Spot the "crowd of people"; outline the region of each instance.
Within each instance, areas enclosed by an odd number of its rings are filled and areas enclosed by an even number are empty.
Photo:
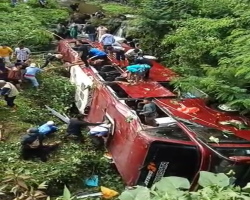
[[[79,52],[82,60],[86,67],[97,64],[99,60],[102,63],[109,60],[109,56],[114,56],[119,63],[119,66],[125,70],[121,77],[127,78],[127,81],[135,84],[149,78],[150,70],[153,65],[151,61],[143,56],[143,51],[140,49],[139,44],[131,45],[132,49],[126,51],[120,42],[126,42],[125,40],[121,41],[117,41],[114,35],[112,35],[106,27],[102,25],[98,27],[94,26],[88,21],[82,30],[86,34],[91,42],[99,42],[102,46],[102,50],[98,48],[93,48],[89,43],[82,40],[76,40],[76,46],[72,48]],[[16,111],[15,99],[22,91],[22,83],[26,81],[30,83],[35,89],[39,89],[39,83],[36,77],[37,74],[50,69],[49,64],[54,61],[62,61],[63,56],[60,53],[54,54],[49,53],[46,57],[44,63],[40,65],[35,63],[31,56],[32,54],[30,49],[21,44],[13,50],[12,48],[5,44],[0,44],[0,96],[4,97],[7,107],[11,108],[11,111]],[[55,149],[53,146],[45,146],[42,141],[59,130],[53,121],[49,121],[41,126],[28,129],[26,134],[21,138],[21,154],[23,159],[29,159],[34,155],[41,158],[42,162],[48,159],[46,152]],[[85,115],[79,114],[74,118],[70,119],[64,139],[74,135],[78,141],[83,142],[84,140],[81,130],[90,126],[95,126],[89,132],[89,136],[93,142],[99,147],[104,145],[108,138],[111,125],[109,121],[97,123],[89,123],[84,120]],[[78,39],[80,33],[78,28],[79,24],[72,22],[67,28],[63,23],[59,23],[57,27],[57,36],[61,39],[67,38]],[[146,99],[142,102],[144,105],[141,110],[140,114],[145,116],[145,120],[148,125],[155,126],[156,108],[151,99]],[[95,17],[102,17],[104,13],[99,12],[95,13]],[[40,5],[45,5],[47,1],[39,0]],[[76,4],[72,9],[76,11],[79,9]],[[35,140],[39,143],[34,147]],[[17,3],[17,0],[12,0],[13,3]]]

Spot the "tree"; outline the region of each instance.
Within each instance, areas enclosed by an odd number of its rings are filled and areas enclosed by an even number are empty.
[[[175,86],[185,90],[195,86],[209,94],[211,98],[221,103],[226,103],[247,113],[250,107],[249,84],[249,47],[250,37],[248,28],[250,24],[249,17],[249,1],[231,0],[210,0],[206,1],[200,0],[189,0],[185,1],[165,0],[158,1],[154,0],[144,0],[142,4],[141,20],[139,24],[140,32],[135,34],[142,36],[141,42],[143,47],[161,59],[163,63],[177,72],[182,76],[172,82]]]

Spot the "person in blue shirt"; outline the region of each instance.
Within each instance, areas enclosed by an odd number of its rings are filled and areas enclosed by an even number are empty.
[[[35,63],[31,63],[30,66],[25,69],[24,78],[30,80],[32,84],[35,88],[38,88],[39,86],[39,84],[36,78],[36,74],[42,71],[40,68],[36,67]]]
[[[89,58],[90,56],[89,60],[94,60],[92,59],[96,60],[100,59],[105,61],[108,60],[107,54],[104,52],[96,48],[91,48],[89,51]]]
[[[145,64],[136,64],[134,65],[129,65],[126,69],[126,73],[128,73],[128,82],[133,82],[135,79],[135,83],[139,83],[137,82],[140,81],[143,77],[146,70],[150,68],[150,66]]]
[[[55,125],[53,121],[48,121],[48,122],[39,127],[38,130],[39,134],[45,137],[46,136],[48,136],[53,133],[57,131],[58,129]]]

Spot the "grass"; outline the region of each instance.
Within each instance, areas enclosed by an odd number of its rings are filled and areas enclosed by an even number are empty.
[[[122,4],[113,2],[104,3],[103,1],[87,1],[87,3],[96,5],[101,6],[104,11],[109,15],[113,15],[126,14],[137,14],[139,12],[139,8],[137,8]]]

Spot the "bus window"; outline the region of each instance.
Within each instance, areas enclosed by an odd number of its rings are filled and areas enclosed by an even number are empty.
[[[142,166],[140,175],[138,180],[138,184],[143,185],[149,187],[153,184],[158,181],[163,177],[170,176],[175,176],[187,178],[191,182],[199,169],[200,163],[200,155],[198,150],[196,146],[191,146],[180,144],[171,143],[165,142],[156,142],[152,143],[149,149],[143,166]]]
[[[233,175],[236,179],[234,184],[244,187],[249,181],[250,183],[250,164],[242,164],[231,161],[233,162],[231,162],[222,158],[217,155],[214,154],[212,157],[212,161],[210,171],[214,173],[224,173],[229,175]],[[237,156],[250,156],[250,148],[237,148],[234,147],[230,148],[215,148],[215,150],[222,154],[222,155],[226,157]],[[229,173],[231,172],[230,171],[235,173],[234,175]]]

